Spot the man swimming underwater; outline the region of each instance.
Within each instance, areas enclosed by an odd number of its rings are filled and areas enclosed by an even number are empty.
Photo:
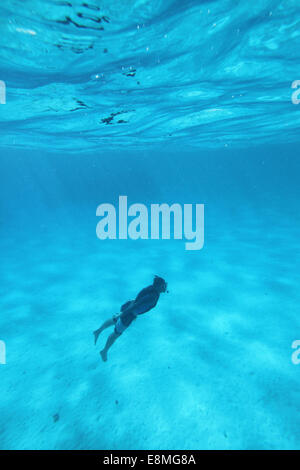
[[[110,334],[104,348],[100,353],[103,361],[107,361],[107,352],[116,340],[138,315],[145,313],[154,308],[157,303],[161,293],[167,292],[167,283],[162,277],[154,276],[153,284],[141,290],[135,300],[126,302],[121,308],[121,313],[115,315],[110,319],[104,322],[100,328],[94,331],[95,345],[101,332],[108,327],[115,325],[114,332]]]

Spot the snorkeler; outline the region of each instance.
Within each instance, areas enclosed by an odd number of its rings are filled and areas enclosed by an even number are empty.
[[[138,315],[145,313],[154,308],[157,303],[161,293],[167,292],[167,283],[162,277],[154,276],[153,284],[141,290],[135,300],[127,301],[121,308],[121,313],[115,315],[110,319],[104,322],[102,326],[94,332],[95,346],[101,332],[108,327],[115,325],[114,332],[109,335],[104,349],[100,353],[103,361],[107,361],[107,352],[116,340]]]

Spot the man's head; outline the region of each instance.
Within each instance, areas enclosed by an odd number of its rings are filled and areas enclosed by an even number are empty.
[[[167,292],[167,283],[164,279],[160,277],[155,275],[153,282],[153,285],[155,288],[159,293],[163,292]]]

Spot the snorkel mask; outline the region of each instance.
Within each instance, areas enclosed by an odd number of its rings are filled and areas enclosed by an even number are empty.
[[[169,291],[167,289],[167,285],[168,285],[166,281],[162,278],[156,275],[154,277],[154,285],[159,285],[161,288],[163,293],[164,292],[169,293]]]

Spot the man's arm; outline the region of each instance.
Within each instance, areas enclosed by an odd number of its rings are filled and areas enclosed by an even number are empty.
[[[142,306],[144,306],[148,309],[153,308],[156,304],[158,299],[154,299],[153,295],[149,294],[146,294],[146,295],[142,297],[138,300],[132,302],[123,312],[135,314],[135,310]]]

